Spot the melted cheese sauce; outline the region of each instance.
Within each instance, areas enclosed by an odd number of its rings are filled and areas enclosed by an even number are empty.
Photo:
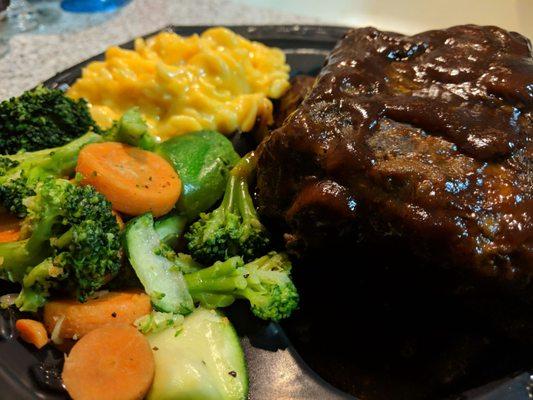
[[[164,139],[192,131],[203,129],[213,129],[225,134],[240,130],[245,132],[252,129],[259,117],[263,123],[272,123],[272,104],[269,98],[278,99],[289,87],[289,67],[281,50],[250,41],[225,28],[212,28],[199,35],[183,37],[174,33],[162,32],[146,40],[140,38],[136,39],[133,51],[111,46],[106,52],[104,61],[93,62],[83,69],[82,75],[67,92],[73,98],[83,97],[89,101],[93,118],[103,127],[108,127],[126,111],[133,106],[138,106],[153,133]]]

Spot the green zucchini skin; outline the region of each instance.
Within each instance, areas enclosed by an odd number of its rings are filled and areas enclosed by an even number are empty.
[[[249,381],[244,353],[241,346],[239,338],[229,320],[221,312],[199,308],[185,318],[182,329],[176,334],[176,330],[171,328],[147,336],[151,346],[154,350],[156,369],[153,385],[148,395],[147,400],[246,400],[248,393]]]

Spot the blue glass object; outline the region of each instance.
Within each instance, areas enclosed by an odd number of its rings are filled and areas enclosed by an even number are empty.
[[[125,5],[132,0],[62,0],[61,4],[61,8],[66,11],[71,12],[110,12],[115,10]]]

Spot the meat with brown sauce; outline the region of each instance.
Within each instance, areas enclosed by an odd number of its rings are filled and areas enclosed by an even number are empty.
[[[465,25],[408,36],[366,28],[350,30],[331,53],[312,90],[295,112],[261,144],[258,168],[258,202],[262,215],[284,223],[289,246],[303,252],[339,242],[362,241],[389,236],[401,238],[420,259],[469,270],[474,276],[527,284],[533,274],[533,177],[533,63],[531,45],[525,37],[496,27]]]

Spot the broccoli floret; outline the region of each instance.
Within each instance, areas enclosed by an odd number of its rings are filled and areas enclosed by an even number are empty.
[[[241,257],[233,257],[223,262],[219,261],[211,266],[189,274],[185,274],[185,282],[194,301],[199,302],[205,307],[212,308],[228,306],[237,298],[249,300],[253,314],[262,319],[276,321],[289,317],[298,305],[299,298],[297,290],[290,277],[291,264],[287,256],[282,253],[272,252],[245,265]]]
[[[260,254],[264,254],[269,244],[269,238],[266,230],[260,221],[253,204],[248,185],[248,180],[255,170],[256,158],[253,151],[241,159],[231,171],[221,205],[209,214],[200,214],[200,219],[191,226],[185,236],[188,242],[188,249],[194,258],[205,264],[210,264],[218,260],[225,260],[233,256],[240,255],[247,261],[251,260]]]
[[[28,197],[35,195],[35,191],[27,185],[26,179],[22,177],[19,177],[0,186],[0,203],[6,210],[20,218],[23,218],[27,212],[26,207],[23,203],[23,200]]]
[[[50,290],[59,288],[67,290],[83,301],[115,276],[121,266],[120,230],[110,203],[91,186],[77,186],[64,179],[47,179],[36,186],[36,195],[26,200],[28,214],[23,223],[20,242],[0,243],[0,277],[15,282],[21,283],[23,288],[16,303],[22,311],[35,311],[46,302]]]
[[[34,195],[34,189],[38,182],[51,177],[59,178],[72,176],[74,172],[80,150],[87,144],[105,141],[117,141],[141,147],[148,148],[156,143],[156,139],[148,133],[145,123],[136,109],[131,109],[108,131],[103,136],[94,132],[90,132],[60,147],[32,152],[24,152],[14,155],[0,156],[0,206],[21,218],[26,216],[26,208],[23,202],[24,198]]]
[[[137,107],[133,107],[123,114],[120,120],[116,121],[111,128],[104,133],[104,136],[107,141],[114,141],[123,143],[138,147],[147,150],[153,150],[158,143],[158,138],[149,133],[147,124],[142,117]]]
[[[99,132],[99,128],[91,117],[86,101],[82,99],[76,100],[68,98],[61,90],[50,89],[40,86],[23,94],[0,103],[0,154],[15,154],[21,150],[32,151],[61,146],[81,136],[89,131]]]
[[[11,169],[15,167],[19,164],[18,162],[7,157],[1,157],[0,155],[0,176],[4,175]]]
[[[27,211],[23,200],[35,194],[35,187],[38,183],[51,177],[68,177],[74,173],[78,154],[82,147],[90,143],[102,141],[101,136],[93,132],[89,132],[81,137],[61,147],[33,152],[23,153],[10,156],[0,156],[0,206],[21,218],[26,216]]]
[[[22,311],[35,311],[44,305],[55,283],[53,280],[61,276],[64,270],[54,265],[51,258],[47,258],[29,271],[22,279],[22,289],[15,301],[15,305]]]

